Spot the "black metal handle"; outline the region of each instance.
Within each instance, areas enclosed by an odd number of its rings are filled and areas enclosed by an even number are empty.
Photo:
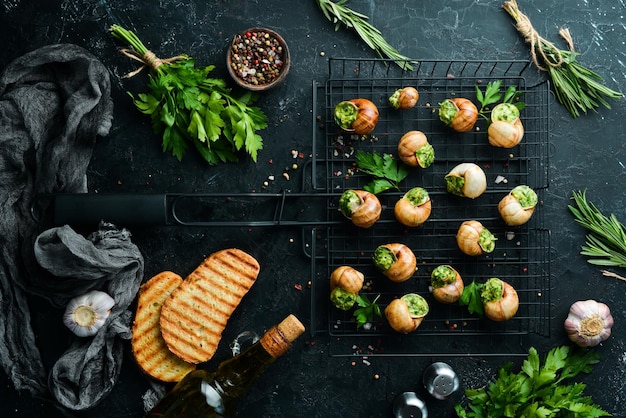
[[[70,224],[78,225],[99,223],[101,221],[109,222],[121,225],[168,225],[168,219],[167,194],[97,194],[79,193],[77,194],[56,194],[53,199],[54,221],[56,225]]]

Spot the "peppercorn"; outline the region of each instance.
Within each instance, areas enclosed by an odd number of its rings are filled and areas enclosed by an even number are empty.
[[[232,60],[231,67],[238,76],[246,83],[254,85],[263,85],[271,82],[281,73],[283,66],[282,47],[277,39],[268,32],[261,31],[257,32],[248,32],[236,36],[232,45],[232,52],[231,56]]]

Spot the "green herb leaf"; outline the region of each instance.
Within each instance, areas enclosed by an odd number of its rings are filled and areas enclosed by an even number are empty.
[[[368,298],[364,295],[358,295],[356,303],[360,308],[356,309],[353,313],[357,323],[357,328],[362,327],[365,323],[374,321],[376,317],[382,318],[380,307],[378,306],[377,301],[381,295],[378,295],[374,300],[370,302]]]
[[[357,12],[345,6],[348,0],[342,0],[335,2],[328,0],[316,0],[319,7],[326,18],[328,20],[335,24],[335,32],[343,25],[354,30],[364,43],[381,57],[386,57],[394,60],[397,65],[404,70],[412,71],[413,67],[409,58],[401,54],[386,41],[379,30],[369,23],[366,15]]]
[[[407,166],[403,163],[393,158],[392,154],[379,154],[375,152],[369,153],[357,149],[356,158],[356,163],[359,170],[374,177],[374,180],[364,187],[365,190],[375,194],[393,188],[400,190],[399,183],[407,177],[409,172]]]
[[[586,236],[586,243],[581,248],[580,254],[589,257],[588,262],[591,264],[605,266],[613,266],[626,268],[626,226],[618,220],[614,214],[606,216],[591,202],[586,199],[586,190],[583,191],[572,191],[572,197],[576,206],[568,205],[569,210],[574,216],[577,223],[590,231]]]
[[[512,104],[520,110],[524,109],[527,105],[519,100],[523,96],[523,92],[517,91],[516,86],[509,86],[503,96],[500,92],[502,85],[502,80],[497,80],[488,83],[483,94],[483,92],[479,86],[475,86],[476,97],[481,106],[478,113],[485,118],[490,119],[486,116],[490,113],[490,106],[499,102]]]
[[[618,99],[624,97],[621,92],[615,91],[602,84],[603,78],[598,74],[577,62],[576,57],[580,54],[573,50],[573,40],[568,29],[564,28],[559,31],[560,36],[569,44],[570,50],[560,50],[551,42],[538,35],[533,37],[532,45],[534,49],[535,65],[539,68],[548,72],[557,98],[568,111],[575,118],[590,110],[596,110],[601,104],[610,110],[610,105],[605,98]],[[523,30],[517,29],[526,37],[528,30],[534,30],[528,19],[519,9],[516,0],[504,1],[503,8],[518,24],[522,20],[526,22]]]
[[[490,105],[498,102],[502,96],[499,91],[503,80],[496,80],[498,81],[489,82],[486,87],[484,95],[481,91],[476,85],[477,97],[481,105],[481,111]],[[480,98],[479,95],[479,91],[480,93]]]
[[[259,108],[250,106],[259,96],[252,92],[245,92],[240,96],[234,96],[224,80],[207,77],[216,66],[195,67],[195,60],[181,54],[176,61],[163,63],[157,68],[151,69],[148,85],[150,92],[140,94],[132,100],[139,111],[152,116],[152,125],[154,132],[162,134],[162,147],[164,151],[169,151],[180,161],[191,143],[196,148],[204,160],[211,165],[221,162],[232,162],[237,161],[236,151],[244,150],[256,163],[259,150],[263,149],[263,141],[258,131],[267,128],[267,117]],[[112,36],[128,44],[135,50],[137,57],[143,57],[148,51],[135,34],[117,25],[113,25],[110,29]]]
[[[481,292],[483,285],[472,280],[472,283],[464,287],[464,289],[458,303],[462,306],[468,306],[468,312],[471,314],[476,314],[483,318],[484,312],[483,303],[481,297]]]
[[[568,346],[554,348],[547,354],[543,366],[535,348],[530,348],[527,359],[525,360],[519,373],[513,373],[511,363],[504,364],[498,371],[497,378],[486,386],[478,388],[470,388],[465,391],[468,405],[457,404],[454,409],[459,417],[477,418],[498,417],[559,417],[571,416],[592,417],[611,416],[605,410],[594,404],[592,399],[584,394],[585,385],[581,383],[563,383],[567,379],[573,378],[582,372],[589,373],[592,365],[598,362],[599,356],[597,352],[578,349],[574,351]]]

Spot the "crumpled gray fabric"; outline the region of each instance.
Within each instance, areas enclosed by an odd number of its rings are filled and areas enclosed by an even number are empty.
[[[22,56],[7,65],[0,77],[0,264],[0,360],[3,368],[17,390],[26,390],[35,396],[49,397],[47,377],[31,324],[31,318],[28,306],[28,293],[46,296],[39,286],[47,273],[38,266],[34,259],[33,244],[40,231],[30,213],[35,196],[58,192],[86,192],[86,172],[97,136],[107,135],[111,127],[113,106],[110,96],[110,81],[108,71],[97,58],[81,47],[70,44],[57,44],[43,47]],[[75,404],[85,405],[89,402],[82,401]],[[107,375],[115,376],[107,370]]]
[[[62,405],[74,410],[88,409],[97,403],[111,392],[121,371],[124,341],[131,338],[131,322],[134,314],[128,308],[135,298],[143,277],[143,257],[136,245],[131,242],[131,234],[125,229],[120,230],[111,224],[101,223],[99,230],[85,238],[67,226],[50,229],[39,235],[34,246],[37,262],[65,285],[59,287],[56,295],[61,297],[81,295],[90,289],[99,289],[109,294],[116,301],[108,319],[93,338],[77,338],[70,348],[54,364],[49,377],[49,388],[53,395]],[[66,294],[65,290],[70,282],[78,287],[72,292]]]

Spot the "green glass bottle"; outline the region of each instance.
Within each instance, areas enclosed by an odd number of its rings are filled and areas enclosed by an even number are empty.
[[[190,418],[235,417],[238,399],[248,391],[255,381],[267,368],[277,358],[283,354],[291,347],[291,343],[304,332],[304,326],[294,315],[290,315],[279,324],[271,328],[255,343],[238,355],[222,362],[214,372],[203,370],[197,370],[188,374],[147,414],[146,418]]]

